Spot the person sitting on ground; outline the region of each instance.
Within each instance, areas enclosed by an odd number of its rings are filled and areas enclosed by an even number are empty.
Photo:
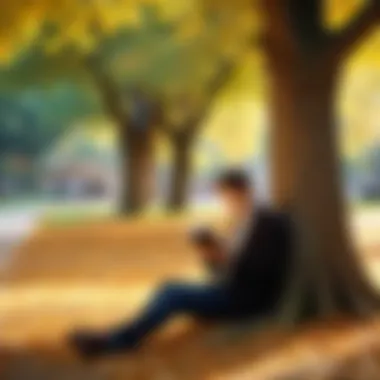
[[[77,331],[70,335],[69,343],[82,357],[91,358],[134,349],[150,334],[170,318],[181,314],[217,321],[228,319],[258,317],[263,314],[270,313],[276,306],[281,297],[292,259],[292,247],[291,224],[288,215],[270,210],[256,205],[254,187],[249,178],[243,171],[234,169],[225,171],[215,182],[215,190],[225,205],[228,213],[236,222],[236,230],[230,242],[224,244],[209,232],[202,230],[193,234],[192,239],[197,245],[206,262],[218,275],[204,283],[193,283],[177,281],[168,282],[159,287],[151,300],[138,317],[130,322],[124,323],[105,332]]]

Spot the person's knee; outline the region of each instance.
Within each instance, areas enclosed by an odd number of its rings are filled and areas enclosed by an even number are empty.
[[[178,281],[172,280],[174,281],[167,281],[160,286],[158,290],[158,295],[161,299],[173,302],[181,298],[181,296],[182,290],[181,292],[182,287],[181,283]]]

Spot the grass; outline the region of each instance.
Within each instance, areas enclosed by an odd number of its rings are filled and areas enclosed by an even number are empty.
[[[68,203],[54,204],[48,206],[44,213],[42,221],[43,225],[70,225],[80,223],[96,221],[112,218],[115,213],[111,205],[100,202],[90,202],[92,203],[72,204]]]
[[[9,199],[0,198],[0,212],[3,211],[19,209],[26,207],[33,207],[38,206],[44,203],[46,203],[46,199],[45,201],[40,197],[19,197],[15,198]]]
[[[94,202],[87,204],[53,204],[45,210],[43,217],[41,222],[43,226],[74,226],[83,223],[100,223],[106,220],[112,220],[127,219],[126,217],[119,214],[116,206],[102,202]],[[160,205],[154,205],[149,207],[139,219],[142,220],[162,220],[188,218],[190,214],[201,218],[203,214],[212,215],[215,211],[215,207],[211,206],[192,206],[190,209],[183,212],[168,212]]]

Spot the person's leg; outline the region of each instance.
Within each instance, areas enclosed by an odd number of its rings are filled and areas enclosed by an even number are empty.
[[[229,305],[229,300],[228,293],[222,286],[214,285],[191,284],[179,282],[172,282],[161,286],[138,318],[132,322],[117,328],[105,334],[79,332],[73,335],[70,340],[71,345],[80,353],[86,357],[91,357],[133,348],[148,334],[166,321],[170,316],[183,313],[196,316],[205,317],[216,317],[227,312]]]
[[[133,322],[113,330],[109,335],[110,346],[117,348],[128,347],[137,343],[149,333],[161,325],[171,316],[175,314],[186,314],[203,317],[214,317],[224,314],[228,308],[229,300],[228,294],[222,286],[212,285],[193,284],[180,282],[170,282],[160,287],[141,314]]]

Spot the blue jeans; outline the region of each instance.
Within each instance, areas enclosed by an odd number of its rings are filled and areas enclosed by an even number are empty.
[[[229,293],[223,285],[213,284],[208,285],[177,282],[167,283],[160,287],[140,316],[136,320],[129,324],[114,330],[109,336],[110,344],[113,348],[122,348],[137,344],[141,340],[148,334],[163,324],[169,317],[177,315],[184,314],[207,319],[217,319],[227,317],[231,310],[231,305]]]

